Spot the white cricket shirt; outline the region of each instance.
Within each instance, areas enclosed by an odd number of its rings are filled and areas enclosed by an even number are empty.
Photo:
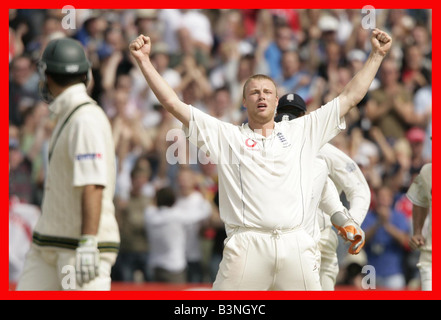
[[[371,197],[369,186],[363,174],[357,164],[351,158],[338,148],[328,143],[321,148],[319,155],[325,161],[326,161],[329,172],[329,176],[337,188],[338,193],[344,192],[350,204],[349,212],[353,219],[360,225],[361,225],[369,209]]]
[[[431,251],[432,249],[432,163],[423,166],[418,176],[414,180],[411,185],[407,193],[407,196],[412,203],[421,207],[425,208],[429,208],[429,212],[423,230],[423,235],[425,239],[425,245],[420,249]]]
[[[101,252],[109,251],[116,252],[119,245],[119,229],[115,218],[113,200],[115,184],[115,150],[109,121],[102,109],[87,95],[85,84],[78,84],[68,88],[50,104],[49,109],[56,114],[58,120],[51,139],[49,149],[53,149],[52,156],[49,163],[42,206],[42,215],[37,224],[33,238],[35,243],[42,246],[53,246],[74,249],[81,234],[82,216],[81,202],[83,187],[87,185],[104,185],[101,216],[97,236]],[[64,121],[76,106],[88,101],[90,103],[79,108],[62,129],[58,139],[55,144],[55,138],[60,130]]]
[[[339,100],[336,98],[317,110],[303,117],[275,124],[275,128],[268,137],[252,131],[247,124],[237,126],[223,122],[202,112],[191,106],[191,119],[187,134],[189,141],[208,153],[212,162],[218,165],[220,214],[228,233],[235,227],[247,227],[267,230],[282,229],[291,229],[302,225],[310,204],[314,171],[314,159],[322,146],[345,128],[345,119],[339,117]]]

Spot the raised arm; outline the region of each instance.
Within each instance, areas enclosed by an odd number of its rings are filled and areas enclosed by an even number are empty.
[[[372,32],[371,39],[372,50],[367,60],[362,68],[345,87],[339,96],[340,106],[340,116],[342,117],[348,113],[350,109],[358,104],[366,94],[384,58],[390,49],[391,48],[392,40],[388,34],[378,29],[374,29]]]
[[[135,40],[133,40],[129,46],[130,52],[138,64],[148,84],[163,107],[180,121],[188,128],[191,115],[189,106],[180,100],[176,93],[167,83],[157,71],[152,64],[149,57],[152,45],[149,37],[140,34]]]

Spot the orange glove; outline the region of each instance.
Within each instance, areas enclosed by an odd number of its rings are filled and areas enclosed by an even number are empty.
[[[338,234],[346,241],[352,242],[350,246],[349,245],[348,253],[353,254],[358,254],[363,247],[365,243],[365,234],[358,224],[349,217],[342,212],[335,212],[331,217],[331,221],[334,227],[338,230]]]

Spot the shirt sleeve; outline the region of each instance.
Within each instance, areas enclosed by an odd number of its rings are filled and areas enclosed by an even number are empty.
[[[339,133],[346,128],[346,125],[344,117],[340,117],[340,109],[339,98],[337,97],[320,108],[301,118],[304,119],[305,131],[306,136],[310,141],[312,147],[317,151],[326,143],[336,136]]]
[[[337,212],[343,212],[343,205],[340,200],[338,192],[334,184],[330,178],[327,178],[323,191],[320,204],[319,203],[319,208],[324,212],[330,216]]]
[[[98,120],[88,116],[78,116],[73,120],[70,141],[72,141],[69,147],[69,152],[73,162],[73,186],[78,187],[89,185],[99,185],[106,186],[108,182],[107,175],[107,168],[106,161],[107,157],[114,157],[114,154],[109,154],[106,150],[106,139],[111,139],[105,133]]]
[[[358,224],[362,223],[369,209],[371,197],[369,186],[363,174],[357,164],[352,159],[339,149],[329,144],[325,144],[320,153],[330,169],[329,172],[329,176],[335,184],[340,193],[342,190],[350,204],[350,214]]]
[[[409,189],[406,195],[413,204],[424,208],[429,208],[430,206],[430,200],[427,193],[425,192],[423,176],[420,173],[414,180],[409,188]]]

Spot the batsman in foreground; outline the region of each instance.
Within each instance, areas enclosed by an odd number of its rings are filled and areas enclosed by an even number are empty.
[[[24,269],[16,290],[111,290],[111,268],[115,261],[119,246],[119,232],[114,213],[113,199],[115,184],[115,167],[114,146],[110,124],[104,112],[87,93],[86,87],[90,65],[81,43],[69,38],[61,38],[48,43],[39,62],[41,81],[40,86],[42,97],[49,105],[50,112],[58,119],[49,146],[49,161],[41,216],[34,230],[32,246],[26,257]]]
[[[226,227],[227,237],[222,259],[216,279],[213,285],[213,290],[321,290],[318,268],[315,264],[317,245],[310,235],[303,229],[303,222],[308,212],[314,169],[313,162],[321,147],[345,128],[344,116],[359,103],[366,93],[392,43],[390,36],[376,28],[371,35],[372,51],[364,66],[347,85],[339,96],[316,111],[292,121],[274,122],[274,116],[278,102],[276,85],[272,79],[264,75],[255,75],[249,78],[243,87],[243,106],[247,109],[248,123],[237,126],[220,121],[181,101],[176,94],[155,69],[149,58],[152,47],[150,38],[144,35],[137,37],[129,47],[151,89],[165,109],[182,122],[189,141],[208,153],[212,162],[218,164],[220,215]]]

